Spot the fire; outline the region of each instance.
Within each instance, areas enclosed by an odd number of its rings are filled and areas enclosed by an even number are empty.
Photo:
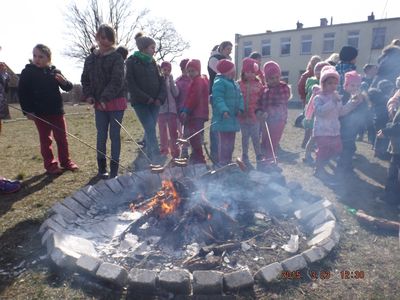
[[[162,186],[160,191],[144,205],[140,207],[140,211],[146,211],[152,208],[157,207],[160,217],[164,217],[173,213],[177,209],[181,202],[181,199],[176,191],[172,181],[168,180],[162,181]]]

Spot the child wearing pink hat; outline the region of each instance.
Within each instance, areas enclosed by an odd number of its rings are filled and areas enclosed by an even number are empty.
[[[187,96],[184,101],[180,116],[183,123],[187,129],[187,136],[185,132],[185,137],[190,136],[196,132],[204,128],[204,123],[208,120],[209,114],[209,103],[208,99],[209,85],[208,79],[206,75],[201,75],[201,65],[200,60],[192,59],[187,62],[186,70],[191,79],[191,83],[188,90]],[[192,148],[192,152],[190,156],[190,162],[194,164],[206,163],[202,148],[202,135],[198,134],[189,140]]]
[[[273,153],[276,153],[278,148],[287,119],[288,115],[288,101],[291,95],[290,90],[287,84],[281,80],[281,70],[279,65],[273,61],[269,61],[264,64],[264,73],[267,85],[265,89],[259,104],[260,106],[260,110],[258,114],[263,120],[266,126],[263,125],[261,149],[266,158],[267,162],[273,162],[274,160]],[[273,149],[271,147],[266,127],[268,126]]]
[[[177,129],[178,121],[177,117],[178,109],[176,99],[178,95],[178,90],[171,73],[172,67],[170,62],[164,61],[161,64],[161,72],[163,76],[165,83],[167,95],[165,100],[163,104],[161,105],[158,117],[158,122],[160,138],[160,149],[161,155],[167,156],[170,153],[173,158],[179,157],[179,149],[176,143],[178,137],[178,133]]]
[[[243,112],[244,108],[242,93],[238,84],[234,80],[236,73],[234,64],[230,61],[226,59],[223,59],[218,62],[217,67],[218,72],[219,72],[215,78],[212,90],[213,101],[212,102],[212,111],[213,109],[212,121],[214,123],[214,130],[219,134],[219,151],[218,160],[219,164],[224,165],[229,164],[232,160],[235,141],[235,135],[240,129],[240,125],[237,117]]]
[[[348,113],[357,106],[360,100],[358,99],[352,99],[344,105],[342,104],[340,95],[336,92],[339,81],[339,75],[333,66],[326,66],[322,68],[320,80],[321,88],[320,92],[315,95],[314,100],[314,111],[315,117],[313,130],[313,134],[317,146],[316,157],[316,166],[314,175],[329,183],[333,184],[334,182],[330,181],[329,175],[324,168],[324,167],[329,160],[342,152],[342,144],[340,136],[340,126],[339,117]]]
[[[242,136],[242,160],[249,168],[253,168],[249,160],[248,152],[249,144],[249,139],[251,138],[256,156],[257,160],[261,160],[261,152],[259,135],[260,131],[260,123],[255,113],[260,99],[264,90],[264,86],[257,77],[257,73],[259,69],[257,62],[251,58],[245,58],[242,63],[241,80],[238,82],[244,99],[244,109],[243,113],[239,118]]]

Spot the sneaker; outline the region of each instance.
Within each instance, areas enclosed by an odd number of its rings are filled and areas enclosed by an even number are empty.
[[[59,175],[63,173],[63,170],[58,167],[58,165],[52,165],[49,169],[48,168],[46,173],[50,175]]]
[[[69,162],[68,160],[68,163],[64,165],[61,165],[62,168],[67,170],[74,171],[78,170],[79,168],[77,164],[70,160]]]
[[[0,194],[7,194],[14,193],[20,190],[21,188],[21,183],[18,181],[13,181],[2,178],[4,179],[0,179]]]

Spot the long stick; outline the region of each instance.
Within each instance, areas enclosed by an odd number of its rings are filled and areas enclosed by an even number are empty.
[[[211,123],[199,130],[187,138],[186,139],[186,140],[190,140],[192,138],[196,135],[200,133],[206,129],[210,127],[216,123],[218,122],[216,121],[215,121]]]
[[[95,151],[103,155],[107,158],[114,162],[118,163],[121,168],[125,170],[129,171],[128,168],[122,165],[117,161],[113,159],[112,158],[101,151],[92,146],[91,145],[72,134],[67,131],[66,131],[43,119],[33,114],[27,112],[22,109],[21,109],[9,104],[8,106],[12,108],[20,111],[24,113],[24,114],[28,114],[36,119],[41,121],[64,133],[71,137]]]
[[[267,122],[268,121],[264,121],[268,137],[271,148],[274,161],[275,164],[277,164],[277,161],[274,149],[272,142],[272,141],[269,129]]]
[[[152,162],[145,152],[144,152],[142,148],[134,139],[127,130],[118,120],[114,119],[114,120],[125,132],[135,144],[140,151],[141,151],[144,156],[148,161],[151,165],[152,163]]]

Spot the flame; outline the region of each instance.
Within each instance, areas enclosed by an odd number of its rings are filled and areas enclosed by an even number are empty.
[[[151,201],[147,203],[139,210],[143,211],[147,210],[157,205],[160,217],[164,217],[168,215],[173,213],[178,207],[180,205],[181,199],[178,194],[174,187],[173,182],[169,180],[163,180],[161,190],[157,192],[155,196],[151,200]]]

